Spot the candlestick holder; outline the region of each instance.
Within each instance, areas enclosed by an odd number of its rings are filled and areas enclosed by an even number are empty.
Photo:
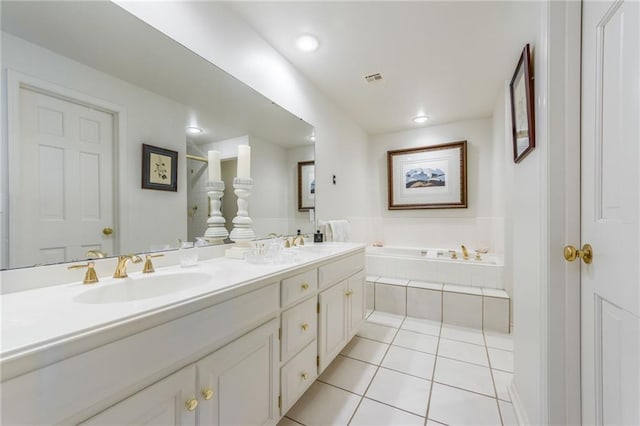
[[[222,215],[220,210],[221,204],[221,198],[224,194],[225,184],[223,181],[207,181],[206,185],[207,193],[209,197],[209,217],[207,221],[208,228],[205,232],[204,237],[209,243],[220,243],[229,236],[229,234],[225,227],[225,219]]]
[[[237,200],[238,210],[237,215],[233,220],[234,227],[230,235],[230,239],[242,245],[248,246],[248,242],[255,239],[255,233],[252,227],[252,221],[248,213],[248,198],[251,194],[251,191],[253,187],[253,179],[249,178],[241,178],[235,177],[233,182],[234,192],[238,198]]]

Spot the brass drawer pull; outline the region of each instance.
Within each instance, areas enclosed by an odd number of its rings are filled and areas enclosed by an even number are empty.
[[[194,411],[196,408],[198,404],[198,401],[195,399],[191,399],[187,401],[185,405],[187,410],[190,411]]]
[[[303,380],[307,380],[308,378],[308,374],[306,372],[302,372],[301,376]]]
[[[214,391],[211,389],[203,389],[201,393],[204,399],[206,400],[210,400],[212,399],[214,395]]]
[[[307,331],[309,327],[309,324],[307,323],[303,323],[301,326],[301,327],[303,331]]]
[[[304,290],[308,290],[309,288],[309,284],[305,282],[306,283],[302,283],[301,288]]]
[[[344,294],[347,296],[351,296],[353,295],[353,291],[348,291]]]

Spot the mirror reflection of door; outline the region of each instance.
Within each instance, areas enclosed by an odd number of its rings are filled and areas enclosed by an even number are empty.
[[[221,162],[221,177],[225,184],[225,189],[222,201],[222,215],[226,218],[225,227],[230,233],[234,227],[232,222],[237,213],[237,198],[234,193],[233,184],[233,180],[237,173],[237,158],[232,158]]]
[[[14,167],[15,173],[11,171],[10,266],[23,266],[34,263],[42,264],[87,258],[87,250],[97,249],[107,253],[114,253],[114,235],[107,230],[114,227],[113,196],[113,115],[84,105],[21,87],[19,91],[19,134],[12,149],[18,151],[22,160],[19,167]]]

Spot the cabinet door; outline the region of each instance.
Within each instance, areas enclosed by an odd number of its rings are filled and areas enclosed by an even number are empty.
[[[198,391],[201,402],[198,408],[199,424],[232,426],[237,425],[274,425],[279,418],[277,403],[279,383],[278,364],[278,320],[273,320],[243,336],[196,363]],[[209,400],[205,395],[210,391]]]
[[[148,425],[152,426],[161,425],[172,425],[195,426],[196,420],[195,407],[190,411],[186,404],[190,401],[195,401],[195,386],[196,370],[195,366],[189,366],[148,387],[82,423],[82,425]]]
[[[323,371],[330,362],[337,356],[347,343],[347,309],[346,296],[348,285],[347,279],[322,292],[319,295],[320,310],[319,315],[319,330],[318,353],[320,358],[319,369],[319,373]]]
[[[348,334],[348,338],[351,339],[357,332],[359,328],[364,321],[365,313],[364,275],[365,274],[361,271],[349,278],[348,283],[348,315],[349,319]]]

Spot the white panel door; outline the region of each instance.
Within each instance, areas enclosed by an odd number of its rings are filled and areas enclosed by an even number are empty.
[[[189,366],[150,386],[122,401],[84,422],[80,425],[104,426],[123,425],[176,426],[195,426],[196,422],[195,406],[191,411],[187,408],[187,402],[195,400],[195,366]]]
[[[582,73],[582,133],[581,224],[582,242],[592,244],[594,252],[593,263],[581,265],[582,344],[582,408],[583,424],[640,425],[640,260],[639,239],[640,128],[640,3],[636,1],[583,2]]]
[[[198,408],[198,423],[202,425],[237,426],[274,425],[280,417],[277,406],[279,384],[278,363],[278,320],[273,320],[243,336],[196,363],[198,391],[201,402]]]
[[[113,184],[113,116],[107,113],[21,87],[19,97],[19,142],[10,166],[10,263],[12,267],[73,260],[85,258],[88,250],[99,249],[109,254],[114,253],[114,235],[104,235],[103,229],[114,227]]]

